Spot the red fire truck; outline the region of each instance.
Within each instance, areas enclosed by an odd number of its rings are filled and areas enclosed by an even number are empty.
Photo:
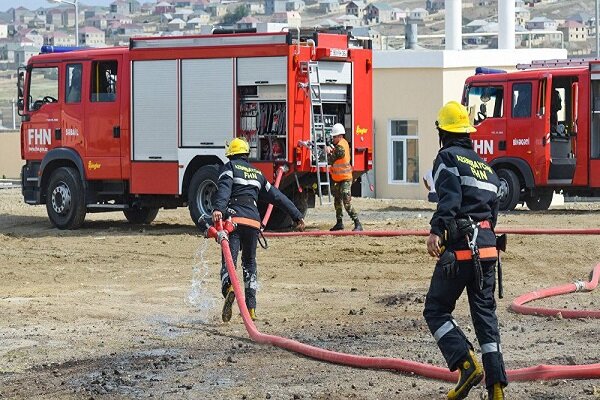
[[[466,80],[463,96],[463,104],[467,106],[477,132],[472,135],[475,150],[490,163],[499,176],[502,185],[501,210],[513,210],[518,203],[523,202],[532,210],[544,210],[549,207],[554,192],[569,196],[592,197],[600,196],[600,61],[572,60],[554,60],[550,61],[536,61],[530,64],[517,66],[518,71],[510,72],[477,68],[475,75]]]
[[[359,176],[372,167],[372,53],[369,41],[356,39],[346,34],[312,32],[253,33],[131,39],[129,46],[61,52],[51,48],[45,53],[31,57],[26,68],[19,70],[19,105],[22,117],[21,138],[21,155],[26,162],[22,170],[22,193],[27,204],[45,204],[51,223],[61,229],[75,229],[82,225],[87,212],[122,211],[131,223],[151,223],[159,209],[188,206],[193,221],[212,210],[211,199],[216,187],[218,168],[226,161],[225,146],[233,137],[245,137],[251,145],[251,162],[271,180],[280,169],[283,174],[279,188],[303,211],[314,204],[316,192],[327,193],[329,181],[322,157],[328,127],[339,121],[347,127],[355,175]],[[284,214],[274,210],[271,219],[272,227],[287,224]]]

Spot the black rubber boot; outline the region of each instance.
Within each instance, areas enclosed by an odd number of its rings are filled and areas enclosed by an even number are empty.
[[[232,307],[233,303],[235,300],[235,294],[232,286],[230,284],[226,291],[225,299],[222,311],[222,321],[224,322],[228,322],[231,320],[232,314]]]
[[[334,231],[343,230],[344,228],[344,226],[342,220],[340,219],[341,220],[337,220],[337,222],[330,230],[330,231]]]
[[[471,388],[477,385],[483,379],[483,370],[472,350],[470,350],[466,358],[462,361],[460,363],[458,367],[459,371],[459,380],[455,388],[450,391],[446,397],[450,400],[460,400],[466,398]]]
[[[353,231],[363,231],[363,228],[359,220],[357,219],[355,220],[354,221],[354,226],[355,224]]]

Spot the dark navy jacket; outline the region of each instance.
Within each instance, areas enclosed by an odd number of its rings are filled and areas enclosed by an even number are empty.
[[[454,219],[470,217],[475,222],[489,220],[494,228],[497,220],[499,179],[493,170],[486,162],[482,160],[472,148],[472,141],[468,138],[456,138],[441,148],[434,162],[433,174],[435,189],[439,199],[436,210],[430,222],[431,228],[430,232],[443,238],[449,222]],[[479,230],[477,243],[481,246],[495,246],[495,236],[491,230]],[[466,248],[466,242],[454,248]]]
[[[302,215],[289,198],[269,183],[259,170],[253,167],[245,159],[233,159],[223,165],[220,171],[217,185],[218,189],[212,198],[214,210],[222,211],[224,218],[231,217],[237,223],[256,227],[260,226],[261,218],[257,206],[257,201],[260,194],[269,202],[281,208],[289,214],[295,222],[300,220]]]

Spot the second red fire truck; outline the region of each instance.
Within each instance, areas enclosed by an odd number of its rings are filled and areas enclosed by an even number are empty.
[[[466,80],[462,103],[467,106],[477,131],[472,135],[475,150],[496,170],[502,185],[501,210],[513,210],[518,203],[523,202],[532,210],[545,210],[550,206],[554,192],[567,196],[600,197],[600,61],[572,60],[537,61],[527,65],[518,65],[518,71],[508,73],[504,71],[479,69],[476,74]]]
[[[346,125],[355,177],[371,169],[373,149],[372,114],[372,54],[369,41],[359,41],[346,34],[281,32],[131,39],[129,47],[86,49],[64,52],[53,49],[32,57],[19,74],[19,104],[22,117],[21,138],[21,155],[26,162],[22,171],[23,197],[28,204],[45,204],[50,221],[59,229],[75,229],[81,226],[87,213],[121,210],[130,222],[149,223],[155,218],[159,209],[188,206],[193,221],[212,210],[211,201],[219,168],[225,161],[225,146],[233,137],[246,137],[251,147],[250,160],[271,181],[279,171],[283,174],[280,187],[304,212],[315,200],[314,192],[326,193],[329,188],[322,156],[328,128],[338,122]],[[275,211],[272,217],[273,227],[286,225],[285,214]]]

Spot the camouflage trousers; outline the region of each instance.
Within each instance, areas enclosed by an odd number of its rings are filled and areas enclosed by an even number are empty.
[[[358,214],[354,209],[351,203],[351,189],[352,181],[347,180],[345,181],[337,182],[333,182],[332,192],[334,199],[334,206],[336,213],[336,220],[342,220],[343,216],[343,207],[353,221],[358,219]]]

